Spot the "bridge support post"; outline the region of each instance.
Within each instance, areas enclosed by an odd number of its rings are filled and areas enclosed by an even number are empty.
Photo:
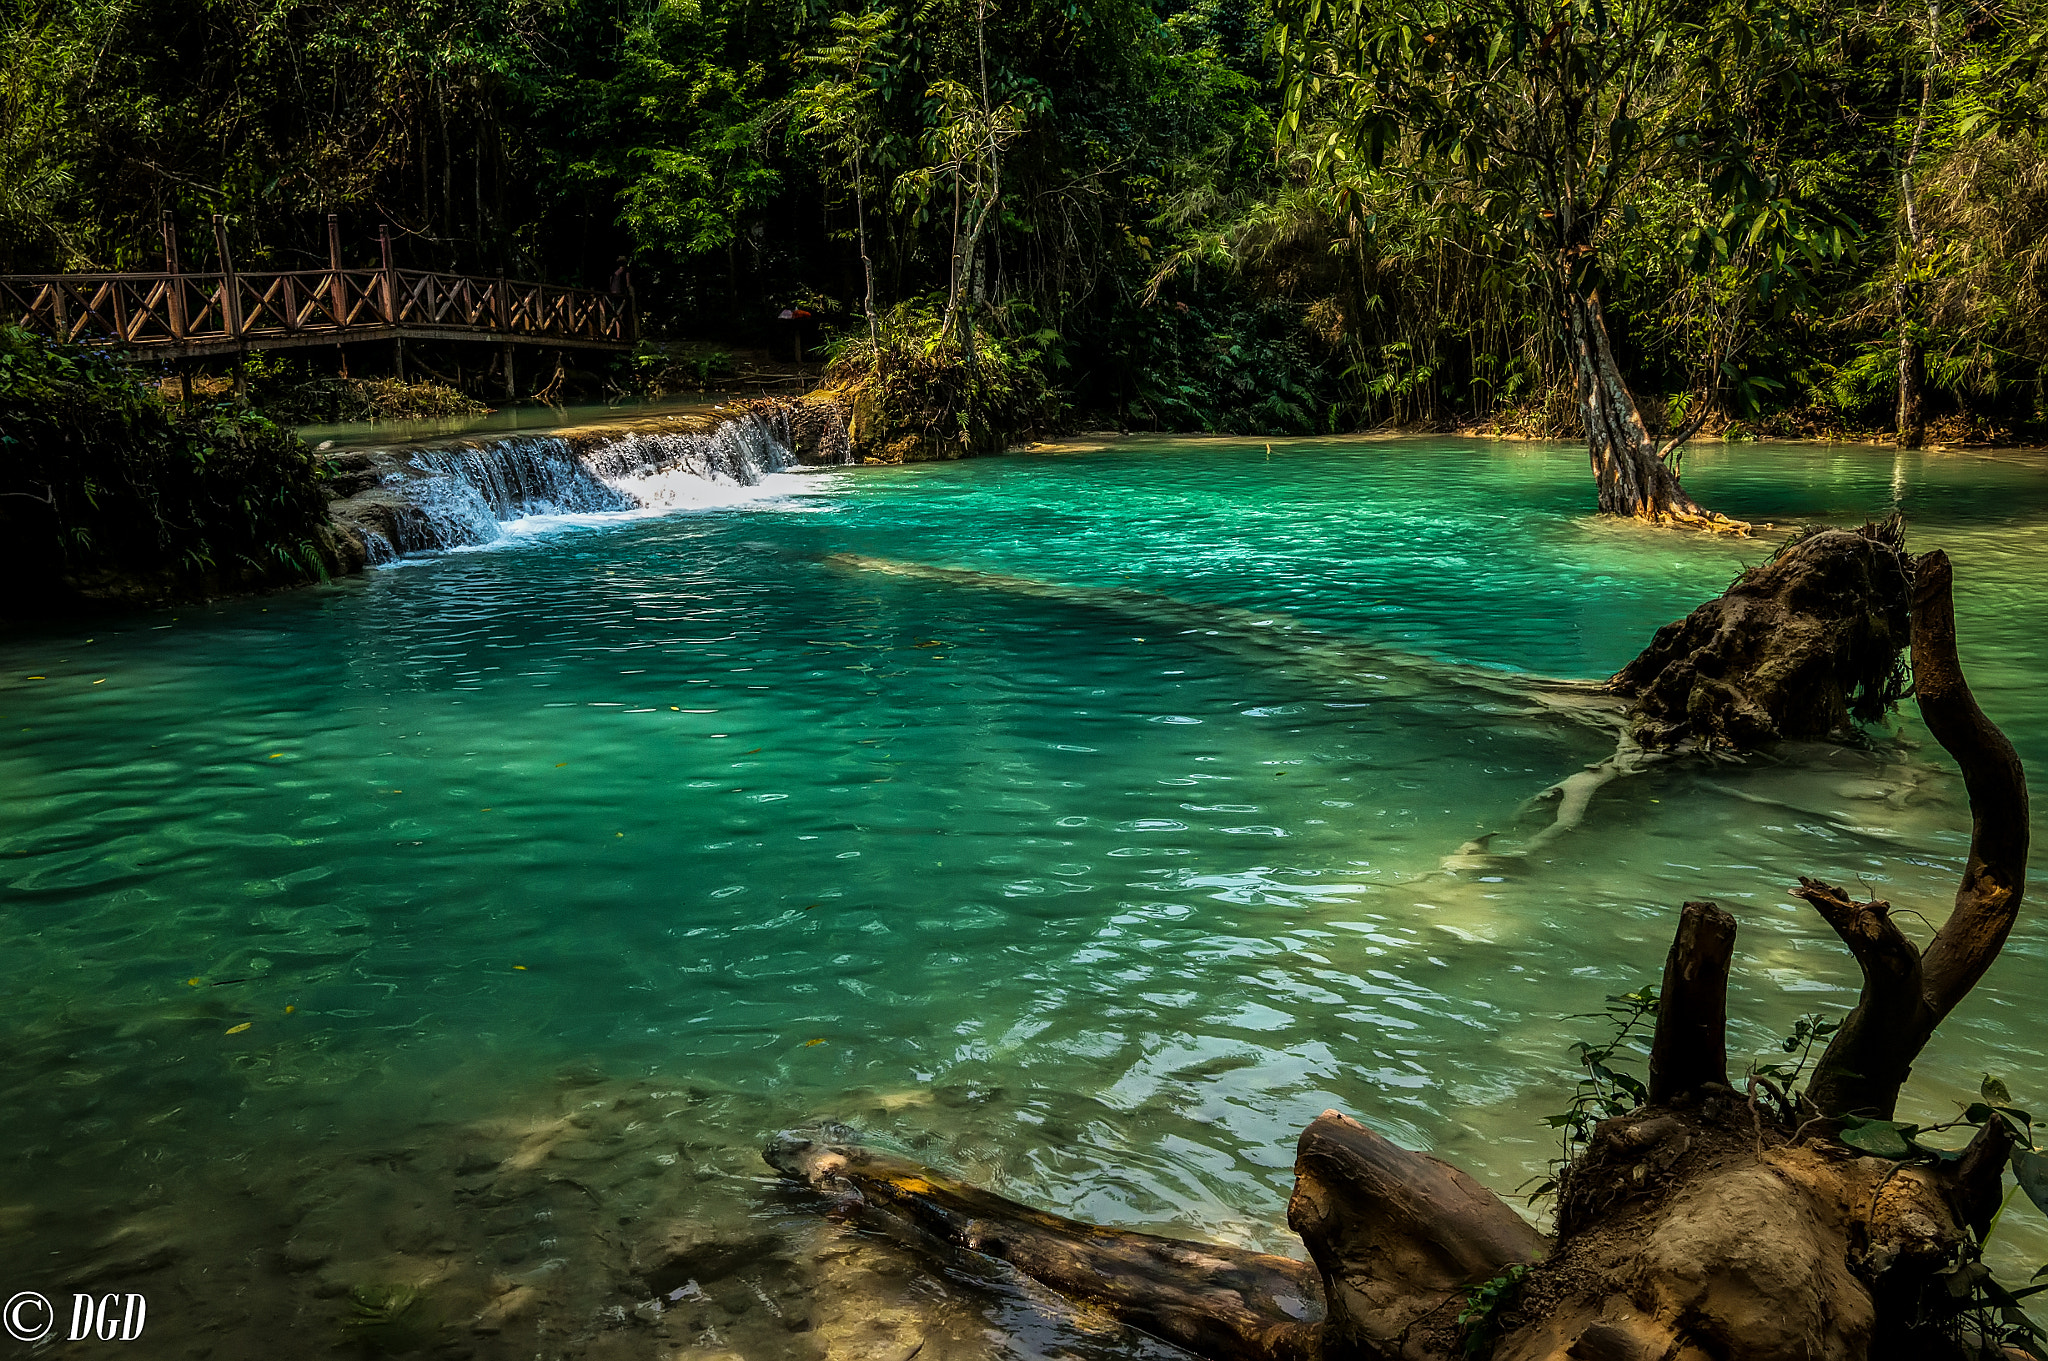
[[[508,340],[502,347],[505,397],[509,400],[517,398],[517,389],[515,375],[514,349]]]
[[[242,313],[238,278],[233,263],[223,214],[213,214],[211,221],[221,270],[219,295],[221,313],[229,336],[237,341],[233,370],[233,390],[237,406],[247,406],[248,400],[245,366],[246,352],[244,319]]]
[[[185,301],[178,250],[175,221],[171,210],[165,208],[161,218],[166,276],[166,320],[172,339],[181,341],[185,338],[186,326]],[[181,386],[189,404],[189,375],[181,368]]]
[[[400,382],[405,381],[406,376],[405,353],[405,338],[401,336],[394,339],[394,367],[395,375]]]
[[[232,260],[223,214],[213,214],[212,225],[221,273],[219,298],[222,315],[229,335],[240,340],[243,332],[238,283]]]
[[[396,327],[399,323],[396,282],[393,264],[388,224],[381,224],[379,231],[382,307],[385,323]]]
[[[329,262],[328,293],[334,326],[345,328],[348,323],[346,288],[342,272],[342,260],[338,216],[330,212],[327,216],[327,235]]]

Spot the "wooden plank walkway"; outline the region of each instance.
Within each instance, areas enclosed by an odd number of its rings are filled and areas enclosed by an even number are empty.
[[[214,221],[220,272],[186,273],[178,267],[175,235],[165,222],[166,270],[158,273],[0,275],[0,321],[68,341],[111,343],[178,358],[241,354],[246,351],[376,340],[470,341],[610,350],[628,349],[637,341],[637,318],[631,294],[392,266],[388,229],[380,231],[381,267],[343,269],[335,220],[330,216],[328,269],[242,272],[234,269],[220,218]]]

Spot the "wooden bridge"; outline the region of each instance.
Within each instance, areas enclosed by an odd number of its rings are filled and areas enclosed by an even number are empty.
[[[221,217],[213,218],[219,270],[187,274],[180,267],[174,231],[167,213],[164,228],[166,265],[164,272],[0,276],[0,322],[74,342],[117,344],[176,359],[243,354],[247,351],[380,340],[397,341],[402,372],[404,340],[489,342],[514,345],[615,350],[630,348],[639,336],[632,291],[618,293],[393,266],[388,227],[379,230],[381,264],[373,268],[343,268],[337,219],[328,217],[329,263],[326,269],[241,272],[234,267]]]

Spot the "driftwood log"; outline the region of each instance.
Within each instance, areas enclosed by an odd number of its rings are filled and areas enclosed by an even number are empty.
[[[1438,1361],[1485,1355],[1497,1361],[1822,1361],[1963,1356],[1952,1333],[1929,1324],[1923,1302],[1996,1210],[2011,1137],[1994,1118],[1958,1160],[1927,1168],[1867,1155],[1836,1140],[1842,1116],[1891,1114],[1915,1055],[1996,958],[2018,913],[2028,851],[2028,809],[2021,768],[2009,743],[1972,700],[1957,659],[1950,564],[1938,551],[1904,565],[1917,696],[1927,726],[1962,767],[1974,817],[1971,850],[1953,913],[1923,953],[1906,938],[1883,902],[1860,902],[1811,879],[1797,890],[1839,933],[1865,972],[1861,998],[1822,1059],[1801,1110],[1730,1085],[1725,1036],[1727,992],[1738,924],[1712,902],[1685,903],[1666,964],[1645,1107],[1599,1124],[1588,1148],[1562,1175],[1551,1238],[1457,1168],[1393,1144],[1347,1116],[1327,1111],[1300,1135],[1288,1218],[1313,1263],[1080,1223],[1041,1212],[859,1145],[780,1135],[766,1155],[776,1169],[825,1193],[839,1212],[1000,1259],[1055,1290],[1214,1361]],[[1476,1288],[1525,1267],[1511,1301],[1474,1338],[1457,1321]],[[1883,576],[1896,542],[1863,534],[1864,544],[1831,543]],[[1697,707],[1715,723],[1729,722],[1703,660]],[[1717,656],[1698,628],[1688,658]]]

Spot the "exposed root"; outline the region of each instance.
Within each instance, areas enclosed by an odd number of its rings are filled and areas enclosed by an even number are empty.
[[[1687,528],[1739,537],[1749,537],[1758,529],[1768,530],[1773,527],[1767,523],[1760,525],[1733,519],[1718,512],[1708,511],[1694,505],[1690,510],[1676,507],[1664,508],[1638,518],[1659,526]]]
[[[1665,752],[1646,750],[1630,736],[1623,735],[1613,756],[1566,777],[1534,797],[1530,804],[1552,800],[1557,802],[1553,822],[1522,844],[1521,853],[1531,854],[1580,827],[1595,795],[1609,784],[1659,766],[1688,752]]]

